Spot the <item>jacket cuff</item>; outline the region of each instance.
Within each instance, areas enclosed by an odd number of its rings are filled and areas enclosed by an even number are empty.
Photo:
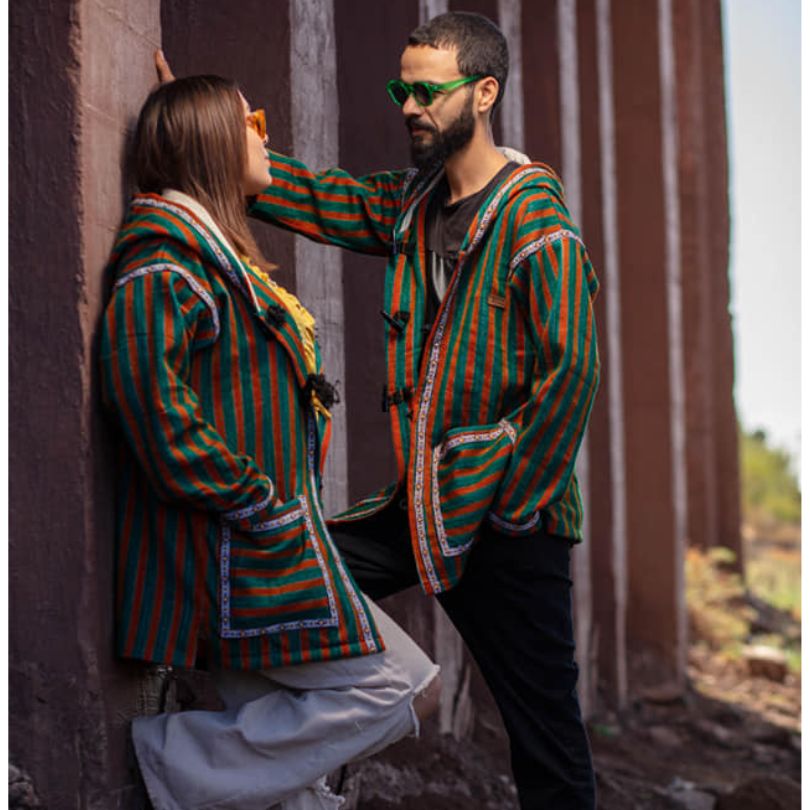
[[[229,511],[222,514],[223,519],[239,530],[248,532],[256,531],[261,524],[269,520],[275,505],[275,489],[271,480],[267,477],[263,478],[267,485],[267,493],[261,501],[242,508]]]

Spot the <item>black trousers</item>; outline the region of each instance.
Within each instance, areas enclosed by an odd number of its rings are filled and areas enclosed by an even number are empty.
[[[542,533],[516,539],[486,528],[474,547],[461,580],[453,589],[437,597],[473,655],[495,699],[509,736],[512,768],[522,810],[594,810],[595,790],[590,748],[575,690],[578,673],[574,652],[570,568],[570,543],[567,539]],[[401,504],[394,503],[378,514],[331,532],[361,589],[376,601],[419,583],[405,514]]]

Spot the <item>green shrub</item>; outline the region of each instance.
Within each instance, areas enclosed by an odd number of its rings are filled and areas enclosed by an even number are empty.
[[[801,496],[796,475],[792,468],[790,454],[783,450],[769,445],[766,432],[760,430],[750,431],[740,430],[741,481],[742,507],[744,519],[756,525],[771,525],[778,523],[800,524],[801,515]]]

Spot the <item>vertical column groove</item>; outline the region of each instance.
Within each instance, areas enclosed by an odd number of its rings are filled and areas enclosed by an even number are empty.
[[[309,166],[336,165],[338,161],[339,121],[334,5],[332,0],[291,0],[289,7],[291,32],[291,83],[292,137],[295,154]],[[317,321],[325,373],[330,380],[345,382],[344,323],[342,257],[339,251],[297,237],[295,247],[296,291],[303,304],[311,310]],[[346,413],[348,402],[344,402],[332,408],[332,441],[325,468],[323,497],[327,515],[346,507],[348,500],[348,479]]]
[[[672,0],[658,0],[658,7],[661,96],[662,152],[664,198],[669,359],[672,457],[672,491],[674,522],[674,568],[676,601],[684,602],[684,559],[687,518],[685,402],[685,383],[682,324],[682,295],[678,169],[677,107],[675,91],[676,80],[672,12]],[[676,613],[677,648],[675,652],[678,673],[684,676],[686,663],[686,611],[682,603]]]
[[[613,91],[611,12],[611,0],[596,0],[597,30],[597,54],[599,85],[602,199],[604,242],[603,292],[605,299],[607,344],[605,348],[610,374],[606,380],[611,439],[610,456],[612,490],[612,527],[616,609],[617,695],[620,706],[625,703],[627,694],[626,638],[627,550],[626,545],[627,527],[622,363],[620,270],[619,259],[620,251],[617,212],[616,142]]]
[[[498,14],[500,26],[508,43],[510,59],[510,68],[505,92],[499,110],[504,145],[521,151],[525,151],[524,116],[524,105],[522,67],[521,19],[522,11],[522,0],[498,0]]]

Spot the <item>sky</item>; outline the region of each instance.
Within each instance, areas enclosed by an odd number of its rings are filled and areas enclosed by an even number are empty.
[[[800,62],[801,31],[800,0],[723,0],[725,33],[727,106],[730,156],[732,309],[735,339],[735,399],[740,420],[746,429],[763,428],[774,443],[790,451],[799,467],[801,413],[800,402],[800,247],[801,159],[800,136],[801,109]]]

